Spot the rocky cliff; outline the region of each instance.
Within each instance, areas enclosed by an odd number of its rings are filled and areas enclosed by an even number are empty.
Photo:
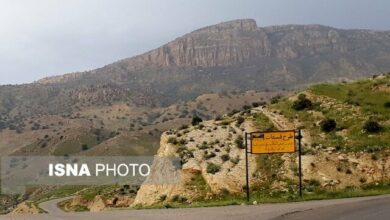
[[[363,77],[390,70],[390,32],[363,30],[345,30],[319,25],[293,25],[258,27],[255,21],[250,19],[243,19],[226,22],[199,29],[184,35],[158,48],[140,55],[122,60],[94,70],[46,78],[31,84],[16,86],[0,86],[0,111],[5,114],[11,111],[20,112],[19,108],[26,108],[23,104],[29,102],[31,111],[43,113],[39,106],[49,103],[59,103],[62,107],[52,110],[54,114],[65,109],[69,111],[69,107],[63,105],[70,102],[74,105],[82,101],[74,98],[74,94],[92,98],[97,105],[115,101],[124,101],[139,105],[169,105],[181,100],[188,100],[205,93],[214,93],[237,90],[279,90],[293,88],[320,81],[338,81]],[[105,94],[95,92],[105,88],[109,92]],[[55,104],[50,104],[41,109],[52,109]]]

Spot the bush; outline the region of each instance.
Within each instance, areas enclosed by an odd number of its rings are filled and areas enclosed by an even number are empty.
[[[256,107],[260,106],[260,103],[258,102],[253,102],[252,105],[252,107]]]
[[[241,149],[244,149],[245,147],[244,143],[243,142],[243,138],[240,134],[236,139],[235,142],[237,147]]]
[[[225,155],[221,155],[221,158],[224,162],[230,160],[230,156],[227,154],[223,154]]]
[[[199,116],[195,115],[192,117],[192,125],[194,126],[199,124],[203,121]]]
[[[243,110],[247,110],[251,109],[251,106],[247,105],[244,105],[243,108]]]
[[[222,120],[222,116],[221,115],[217,115],[215,119],[215,121],[219,121]]]
[[[281,98],[281,96],[279,95],[272,97],[270,101],[271,104],[275,104],[279,102]]]
[[[390,108],[390,101],[388,101],[384,103],[384,107],[386,108]]]
[[[161,202],[165,201],[167,197],[167,195],[163,194],[165,195],[160,195],[159,199],[160,201]]]
[[[298,111],[303,110],[309,108],[311,108],[313,104],[312,103],[309,99],[307,99],[305,94],[301,94],[299,95],[297,100],[293,102],[292,107],[293,109]]]
[[[235,158],[231,158],[230,161],[231,162],[236,165],[237,164],[239,163],[240,159],[238,156]]]
[[[238,126],[242,124],[245,120],[243,117],[239,116],[237,118],[237,124]]]
[[[308,185],[306,186],[306,190],[309,192],[315,192],[320,186],[321,185],[319,181],[315,179],[311,179],[308,181]]]
[[[216,155],[214,152],[208,153],[206,150],[204,154],[204,159],[208,160],[209,159],[215,157]]]
[[[178,142],[176,138],[174,137],[169,137],[167,142],[171,144],[175,144],[174,145],[178,144]]]
[[[325,132],[329,132],[333,131],[336,127],[336,121],[333,119],[328,118],[323,120],[320,123],[321,130]]]
[[[85,151],[89,149],[88,145],[86,144],[82,144],[81,148],[83,152],[84,151]]]
[[[363,127],[364,130],[370,133],[374,133],[379,132],[382,128],[382,127],[376,120],[370,119],[367,121],[366,121]]]
[[[207,173],[209,173],[214,174],[220,171],[221,167],[220,166],[213,163],[208,163],[207,168]]]

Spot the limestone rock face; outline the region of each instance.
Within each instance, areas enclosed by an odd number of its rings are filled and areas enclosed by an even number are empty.
[[[229,126],[225,126],[213,121],[208,121],[203,123],[203,128],[190,127],[189,132],[179,138],[183,140],[188,140],[187,144],[183,145],[177,145],[168,142],[169,138],[175,137],[176,134],[168,132],[163,134],[161,138],[160,148],[156,156],[177,156],[185,159],[180,170],[180,177],[176,183],[170,184],[148,184],[148,178],[139,190],[133,205],[151,205],[162,201],[162,197],[165,201],[169,201],[177,197],[185,198],[190,201],[197,198],[207,199],[214,194],[222,193],[223,191],[231,193],[242,193],[245,185],[245,150],[236,146],[235,140],[242,138],[242,130],[233,123]],[[154,178],[162,173],[166,167],[160,164],[152,165],[150,178]],[[255,157],[250,157],[249,162],[250,174],[254,173],[256,169],[256,164]],[[220,168],[216,173],[209,173],[208,168],[209,164],[214,164]],[[246,127],[251,132],[251,122],[242,123],[242,128]],[[183,149],[187,153],[192,155],[188,157],[184,157],[180,149]],[[251,184],[255,183],[255,178],[251,178]],[[212,128],[214,132],[209,132]],[[229,156],[224,160],[222,158]]]
[[[232,65],[247,60],[262,56],[269,56],[271,51],[270,43],[264,30],[258,28],[255,21],[250,19],[238,20],[227,22],[212,26],[203,28],[183,36],[157,49],[137,57],[130,61],[130,65],[135,65],[141,63],[149,63],[161,66],[179,66],[184,67],[195,66],[208,67]]]

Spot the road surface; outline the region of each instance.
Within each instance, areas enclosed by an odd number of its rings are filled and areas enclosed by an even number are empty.
[[[1,216],[0,219],[15,220],[24,219],[29,220],[74,219],[87,220],[126,219],[149,220],[153,219],[164,220],[200,220],[198,219],[216,220],[220,219],[227,220],[243,219],[248,220],[265,220],[269,219],[282,220],[306,219],[315,220],[323,219],[348,220],[364,220],[368,219],[383,220],[390,220],[390,195],[358,198],[330,200],[275,204],[245,205],[201,208],[165,209],[126,210],[94,212],[66,213],[58,209],[56,204],[64,199],[53,200],[43,203],[40,206],[50,213],[46,214],[25,215],[13,216]]]

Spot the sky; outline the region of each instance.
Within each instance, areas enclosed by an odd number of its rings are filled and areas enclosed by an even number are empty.
[[[341,28],[352,28],[382,30],[390,30],[390,0],[384,0],[138,0],[23,0],[0,0],[0,84],[14,84],[29,83],[44,77],[94,69],[124,58],[130,57],[150,50],[160,46],[184,34],[202,27],[230,20],[244,18],[254,18],[259,26],[266,26],[286,24],[321,24]]]

